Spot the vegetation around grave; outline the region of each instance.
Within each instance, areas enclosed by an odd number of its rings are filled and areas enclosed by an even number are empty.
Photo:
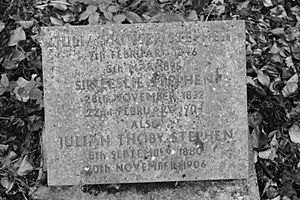
[[[261,199],[280,200],[295,200],[300,198],[300,93],[299,87],[300,59],[300,0],[294,0],[0,0],[0,195],[0,199],[35,199],[35,194],[46,188],[46,167],[43,161],[43,146],[41,142],[44,122],[43,105],[42,63],[41,50],[39,43],[39,34],[41,26],[86,25],[121,23],[125,24],[136,23],[145,23],[179,21],[246,20],[247,81],[249,128],[255,154],[254,160],[256,168]],[[105,190],[117,192],[127,186],[119,185],[107,185]],[[90,187],[84,186],[83,191],[97,194],[99,187]],[[181,183],[173,183],[175,187]]]

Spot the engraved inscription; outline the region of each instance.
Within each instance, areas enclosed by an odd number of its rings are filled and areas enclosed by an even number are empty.
[[[235,22],[215,22],[216,26],[206,23],[183,23],[122,25],[46,28],[42,31],[43,35],[42,47],[43,55],[45,95],[46,147],[49,157],[47,162],[49,184],[71,184],[81,182],[85,184],[141,182],[246,178],[248,171],[247,153],[248,149],[247,136],[246,92],[244,81],[244,57],[243,34],[244,26],[241,21]]]

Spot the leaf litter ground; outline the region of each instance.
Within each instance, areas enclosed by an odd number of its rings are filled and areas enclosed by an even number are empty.
[[[300,61],[300,0],[266,0],[157,0],[43,0],[1,0],[0,5],[0,136],[0,190],[2,199],[35,199],[46,194],[46,167],[43,161],[43,150],[41,140],[44,120],[43,109],[43,86],[42,81],[41,51],[38,41],[38,35],[41,26],[60,26],[66,24],[75,25],[125,23],[187,21],[201,20],[201,21],[242,19],[246,21],[247,81],[249,127],[251,139],[256,153],[254,160],[256,167],[261,199],[279,200],[300,199],[300,96],[299,83]],[[121,185],[104,185],[82,186],[83,191],[96,195],[101,191],[116,193],[127,189],[127,184]],[[157,186],[153,183],[144,185],[136,184],[137,189],[146,192]],[[176,187],[183,183],[161,183],[160,187]]]

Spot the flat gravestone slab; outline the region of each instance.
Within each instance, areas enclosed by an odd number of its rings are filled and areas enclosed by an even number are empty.
[[[96,184],[109,183],[148,182],[196,180],[243,179],[248,177],[248,153],[245,48],[245,26],[243,21],[223,21],[219,22],[207,22],[122,25],[42,28],[42,45],[45,103],[45,145],[47,157],[48,185]]]

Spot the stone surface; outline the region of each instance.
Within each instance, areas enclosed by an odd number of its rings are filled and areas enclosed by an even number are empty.
[[[48,185],[58,185],[143,182],[181,181],[228,179],[244,179],[248,177],[248,153],[245,56],[244,42],[245,38],[244,21],[225,21],[221,22],[210,22],[122,25],[42,28],[42,45],[45,103],[45,145],[47,157]]]
[[[186,182],[174,183],[176,182],[162,183],[140,184],[128,184],[116,185],[120,187],[119,191],[107,189],[110,187],[104,187],[100,188],[99,185],[94,186],[97,192],[97,196],[82,192],[81,186],[64,187],[58,186],[40,188],[31,196],[35,199],[52,200],[116,200],[120,199],[125,200],[163,200],[167,199],[174,200],[248,200],[259,200],[260,198],[257,183],[256,173],[255,172],[253,158],[253,152],[252,148],[249,148],[249,178],[247,179],[219,181],[206,181]]]

